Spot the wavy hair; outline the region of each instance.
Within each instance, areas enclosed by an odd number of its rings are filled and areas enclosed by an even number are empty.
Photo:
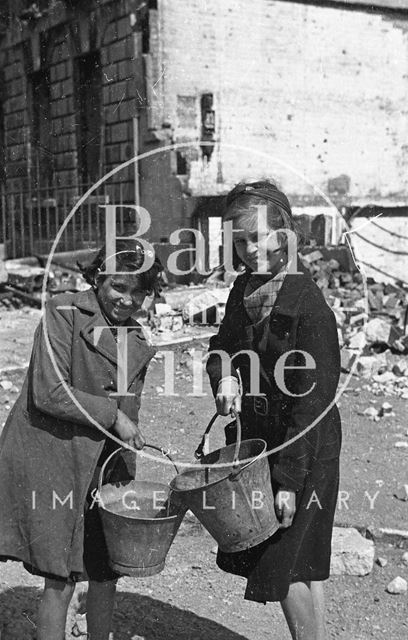
[[[126,238],[116,240],[116,266],[119,273],[121,271],[135,274],[139,281],[141,289],[149,293],[155,292],[156,294],[160,292],[162,283],[161,274],[163,267],[159,259],[155,256],[153,265],[147,270],[137,273],[143,265],[146,258],[146,251],[140,242],[133,238]],[[104,245],[99,251],[91,263],[87,265],[77,263],[80,270],[86,282],[97,289],[97,281],[101,278],[105,279],[109,274],[104,273],[103,268],[108,256],[106,254],[106,246]]]

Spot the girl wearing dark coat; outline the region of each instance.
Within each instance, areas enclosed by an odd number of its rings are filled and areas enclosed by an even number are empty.
[[[146,368],[155,351],[145,340],[140,327],[131,317],[142,304],[146,295],[156,289],[161,267],[157,261],[147,270],[137,274],[145,259],[143,248],[136,240],[117,241],[117,274],[104,274],[105,252],[103,248],[84,274],[93,288],[79,293],[57,295],[47,303],[43,319],[36,331],[29,369],[21,393],[6,423],[0,441],[0,559],[22,560],[26,569],[45,578],[45,587],[38,614],[37,640],[60,640],[64,638],[67,611],[77,580],[88,579],[87,619],[89,638],[108,640],[112,615],[117,576],[110,568],[99,516],[90,492],[95,488],[101,465],[117,446],[98,429],[98,425],[139,450],[144,446],[144,438],[138,426],[138,413]],[[127,326],[127,395],[118,395],[118,338],[115,327]]]
[[[224,570],[247,578],[246,599],[259,602],[280,601],[294,640],[326,640],[322,581],[329,577],[332,528],[338,491],[341,432],[339,413],[334,401],[340,372],[339,346],[335,319],[320,290],[298,260],[297,252],[291,251],[291,240],[297,232],[288,200],[273,184],[265,181],[236,186],[227,197],[225,220],[232,222],[235,258],[245,266],[245,272],[237,277],[227,303],[225,316],[217,336],[211,338],[210,351],[223,350],[233,357],[226,372],[219,355],[210,353],[207,366],[218,412],[227,416],[232,408],[242,411],[243,438],[261,438],[267,441],[276,514],[280,523],[280,530],[264,543],[246,551],[229,554],[218,552],[217,563]],[[260,370],[259,395],[252,396],[249,356],[239,351],[252,350],[259,356]],[[226,428],[227,444],[235,440],[234,423]]]

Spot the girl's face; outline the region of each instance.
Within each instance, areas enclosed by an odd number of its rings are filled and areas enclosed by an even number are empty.
[[[253,271],[263,273],[269,273],[275,271],[277,266],[282,263],[283,252],[276,232],[272,230],[265,224],[259,226],[259,219],[257,214],[248,212],[244,215],[232,219],[233,237],[234,245],[237,253],[241,261]]]
[[[141,307],[148,292],[140,288],[140,278],[132,274],[117,274],[97,279],[97,299],[104,313],[111,322],[119,324],[123,323]]]

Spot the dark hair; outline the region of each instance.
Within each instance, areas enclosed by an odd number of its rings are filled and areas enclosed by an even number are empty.
[[[237,219],[243,215],[242,209],[249,208],[261,203],[266,205],[267,221],[270,228],[276,231],[278,239],[285,251],[287,249],[288,241],[287,235],[284,231],[280,232],[279,230],[287,229],[292,231],[296,235],[297,241],[297,246],[301,247],[304,242],[304,236],[302,231],[298,224],[294,219],[288,198],[273,182],[265,179],[260,181],[248,183],[240,182],[228,193],[225,199],[225,206],[223,214],[223,221]],[[233,246],[233,264],[235,268],[242,263],[241,262]],[[239,203],[240,207],[232,207],[236,202]]]
[[[147,252],[139,241],[133,238],[126,238],[116,240],[116,267],[118,272],[122,271],[131,273],[135,271],[135,276],[139,279],[141,288],[146,291],[158,293],[161,288],[161,274],[163,267],[159,259],[155,256],[153,265],[149,268],[139,273],[137,273],[144,263]],[[91,263],[85,266],[79,263],[77,263],[82,274],[87,283],[95,287],[97,278],[106,278],[109,274],[104,273],[103,268],[108,257],[106,254],[106,246],[104,245],[99,251]]]

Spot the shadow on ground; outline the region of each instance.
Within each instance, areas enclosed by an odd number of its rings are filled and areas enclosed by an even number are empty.
[[[117,596],[117,607],[114,618],[115,640],[168,640],[209,640],[247,640],[244,636],[235,632],[216,622],[187,611],[147,596],[124,592],[119,592]]]
[[[244,636],[233,631],[216,622],[150,597],[132,593],[118,592],[113,626],[114,632],[114,640],[186,640],[209,640],[247,640]],[[32,587],[16,587],[0,594],[0,640],[35,640],[35,622],[40,590]]]

